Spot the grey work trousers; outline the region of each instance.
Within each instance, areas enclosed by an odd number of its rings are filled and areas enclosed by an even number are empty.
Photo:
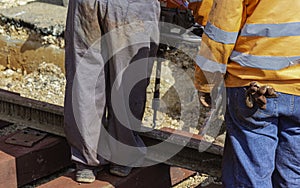
[[[67,81],[64,107],[65,125],[65,133],[70,146],[73,161],[92,166],[99,166],[108,162],[129,166],[137,166],[141,164],[146,153],[146,148],[142,140],[136,133],[140,127],[145,107],[146,97],[146,89],[148,85],[153,63],[153,59],[158,42],[158,24],[160,9],[159,2],[155,0],[73,0],[69,2],[65,38],[66,44],[65,59],[66,77]]]

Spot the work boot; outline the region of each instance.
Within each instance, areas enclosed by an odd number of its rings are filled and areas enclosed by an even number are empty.
[[[114,164],[112,164],[111,163],[110,168],[109,170],[111,174],[122,177],[125,177],[129,175],[132,169],[132,167],[123,166]]]
[[[81,164],[77,164],[76,167],[77,168],[76,172],[76,176],[75,178],[77,182],[82,183],[91,183],[95,181],[97,172],[95,167],[93,167]]]

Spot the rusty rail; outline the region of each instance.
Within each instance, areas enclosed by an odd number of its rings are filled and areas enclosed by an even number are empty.
[[[163,141],[167,141],[167,148],[178,150],[178,148],[182,149],[178,153],[166,161],[164,163],[189,169],[201,172],[201,171],[205,171],[205,172],[215,176],[220,176],[221,156],[223,149],[222,145],[217,145],[213,143],[207,143],[211,146],[204,152],[199,152],[198,149],[200,143],[205,143],[205,142],[201,136],[181,131],[166,128],[159,130],[152,130],[149,128],[143,127],[144,131],[140,133],[147,146],[155,145]],[[15,93],[12,93],[4,90],[0,90],[0,120],[7,121],[12,123],[24,125],[35,129],[61,136],[64,136],[63,125],[63,107],[23,97]],[[151,160],[157,160],[159,162],[164,155],[169,155],[168,151],[150,150],[150,156]],[[144,130],[149,129],[149,132]]]

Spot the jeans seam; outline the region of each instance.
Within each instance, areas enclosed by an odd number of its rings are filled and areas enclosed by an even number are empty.
[[[295,97],[293,96],[291,96],[290,103],[289,107],[290,106],[289,108],[290,114],[293,114],[294,109],[294,105]]]

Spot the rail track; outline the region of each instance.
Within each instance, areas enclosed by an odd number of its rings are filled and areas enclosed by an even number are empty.
[[[181,131],[165,128],[159,130],[143,127],[143,132],[139,133],[148,147],[154,145],[164,142],[170,150],[171,151],[166,150],[162,151],[158,149],[150,150],[148,157],[149,161],[153,161],[159,163],[163,163],[167,165],[179,167],[199,172],[203,172],[215,176],[220,177],[221,156],[223,148],[221,145],[206,142],[201,136]],[[63,107],[23,97],[16,93],[9,92],[4,90],[0,90],[0,120],[23,125],[30,128],[62,137],[64,137],[63,124]],[[203,152],[199,152],[199,145],[204,144],[209,145],[208,149]],[[174,150],[178,150],[178,152],[167,160],[163,160]]]

